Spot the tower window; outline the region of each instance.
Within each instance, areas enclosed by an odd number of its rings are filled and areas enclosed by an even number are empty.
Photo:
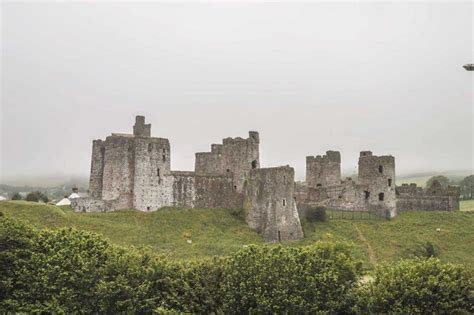
[[[286,206],[286,199],[283,199],[282,201],[282,205],[285,206]]]
[[[162,156],[162,161],[165,162],[166,162],[166,156],[164,153]]]
[[[257,161],[255,160],[254,159],[251,163],[252,169],[256,169],[257,167]]]
[[[283,183],[286,184],[286,176],[283,176]]]
[[[379,196],[379,201],[384,201],[384,193],[379,193],[378,198]]]
[[[388,179],[388,186],[391,187],[392,185],[392,179]]]
[[[152,150],[152,143],[149,143],[148,146],[148,152],[151,152]]]
[[[160,168],[158,168],[157,171],[157,176],[160,177]]]
[[[320,187],[323,185],[319,183],[315,186]]]
[[[381,173],[382,175],[383,171],[383,166],[381,165],[379,165],[378,169],[379,173]]]
[[[230,171],[230,169],[226,169],[226,172],[229,173]]]
[[[368,200],[370,196],[370,192],[368,191],[364,191],[365,196],[365,200]]]

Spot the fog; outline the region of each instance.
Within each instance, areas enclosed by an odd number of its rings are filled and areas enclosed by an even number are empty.
[[[465,71],[461,65],[473,62],[473,6],[471,2],[457,3],[364,2],[358,3],[146,3],[15,3],[2,2],[1,71],[1,182],[17,177],[57,174],[89,175],[92,139],[104,138],[112,132],[131,132],[135,115],[145,115],[147,122],[152,124],[152,135],[170,139],[172,170],[190,170],[194,169],[194,152],[210,150],[211,143],[220,143],[224,137],[247,136],[249,130],[260,131],[261,166],[292,165],[299,180],[305,177],[305,156],[322,154],[327,150],[341,150],[343,172],[356,172],[359,150],[372,150],[376,155],[389,154],[396,156],[397,173],[467,169],[473,169],[473,72]]]

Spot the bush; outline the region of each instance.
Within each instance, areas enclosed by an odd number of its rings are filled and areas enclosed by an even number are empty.
[[[222,288],[224,313],[258,313],[262,314],[279,313],[290,313],[343,312],[349,308],[346,297],[358,274],[358,266],[350,254],[350,247],[340,244],[327,244],[319,243],[312,246],[299,248],[278,246],[250,246],[232,255],[225,264]]]
[[[326,209],[323,207],[317,207],[313,208],[308,208],[306,217],[309,222],[325,222],[326,220]]]
[[[19,195],[21,194],[17,192],[13,194],[11,198],[11,200],[21,200],[23,199],[21,195]]]
[[[472,313],[474,304],[472,274],[465,266],[450,264],[441,264],[439,260],[431,258],[426,260],[407,260],[395,265],[387,265],[377,268],[374,282],[360,289],[358,299],[358,313],[385,313],[408,314]]]
[[[425,241],[427,242],[422,242],[416,245],[413,249],[409,250],[408,254],[408,258],[421,258],[419,259],[433,258],[438,257],[439,253],[439,249],[431,242],[429,241]]]
[[[49,202],[49,198],[44,194],[38,191],[34,191],[36,192],[30,192],[26,197],[26,201],[37,202],[41,201],[45,203]]]

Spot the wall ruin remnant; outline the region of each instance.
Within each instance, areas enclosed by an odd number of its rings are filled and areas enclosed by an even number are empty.
[[[327,151],[325,156],[307,157],[307,180],[306,185],[298,185],[296,193],[301,216],[305,215],[305,210],[309,207],[320,206],[336,210],[372,212],[382,217],[394,217],[396,213],[395,190],[395,159],[391,156],[375,156],[369,151],[361,151],[359,159],[359,173],[357,182],[349,178],[341,180],[340,152],[334,151]]]
[[[249,226],[260,232],[266,241],[282,241],[299,239],[303,237],[303,233],[297,209],[296,200],[294,194],[294,169],[288,166],[279,167],[252,169],[249,177],[245,184],[244,191],[245,189],[244,209],[246,221]]]
[[[409,184],[404,184],[396,187],[396,205],[398,211],[414,211],[421,210],[430,211],[437,210],[452,211],[459,210],[459,200],[460,192],[458,187],[451,186],[443,187],[436,179],[429,188],[423,189],[422,187],[418,187],[415,183]]]

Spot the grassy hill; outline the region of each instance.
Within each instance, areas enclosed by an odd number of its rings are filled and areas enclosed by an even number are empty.
[[[20,201],[18,202],[0,202],[0,210],[6,216],[21,219],[35,226],[43,228],[73,227],[103,234],[113,242],[122,245],[149,246],[157,251],[178,259],[185,259],[228,254],[247,244],[264,243],[259,235],[247,227],[244,221],[232,215],[230,210],[191,209],[164,209],[150,213],[134,211],[121,211],[106,213],[74,213],[70,209],[47,205]],[[464,212],[406,212],[389,221],[364,219],[346,220],[339,219],[316,223],[304,223],[305,239],[287,244],[291,246],[301,246],[321,240],[343,240],[354,244],[354,255],[364,261],[365,266],[370,269],[377,263],[394,261],[404,257],[421,242],[430,241],[439,249],[441,261],[474,264],[474,215]],[[187,236],[191,236],[192,244],[186,243]]]

